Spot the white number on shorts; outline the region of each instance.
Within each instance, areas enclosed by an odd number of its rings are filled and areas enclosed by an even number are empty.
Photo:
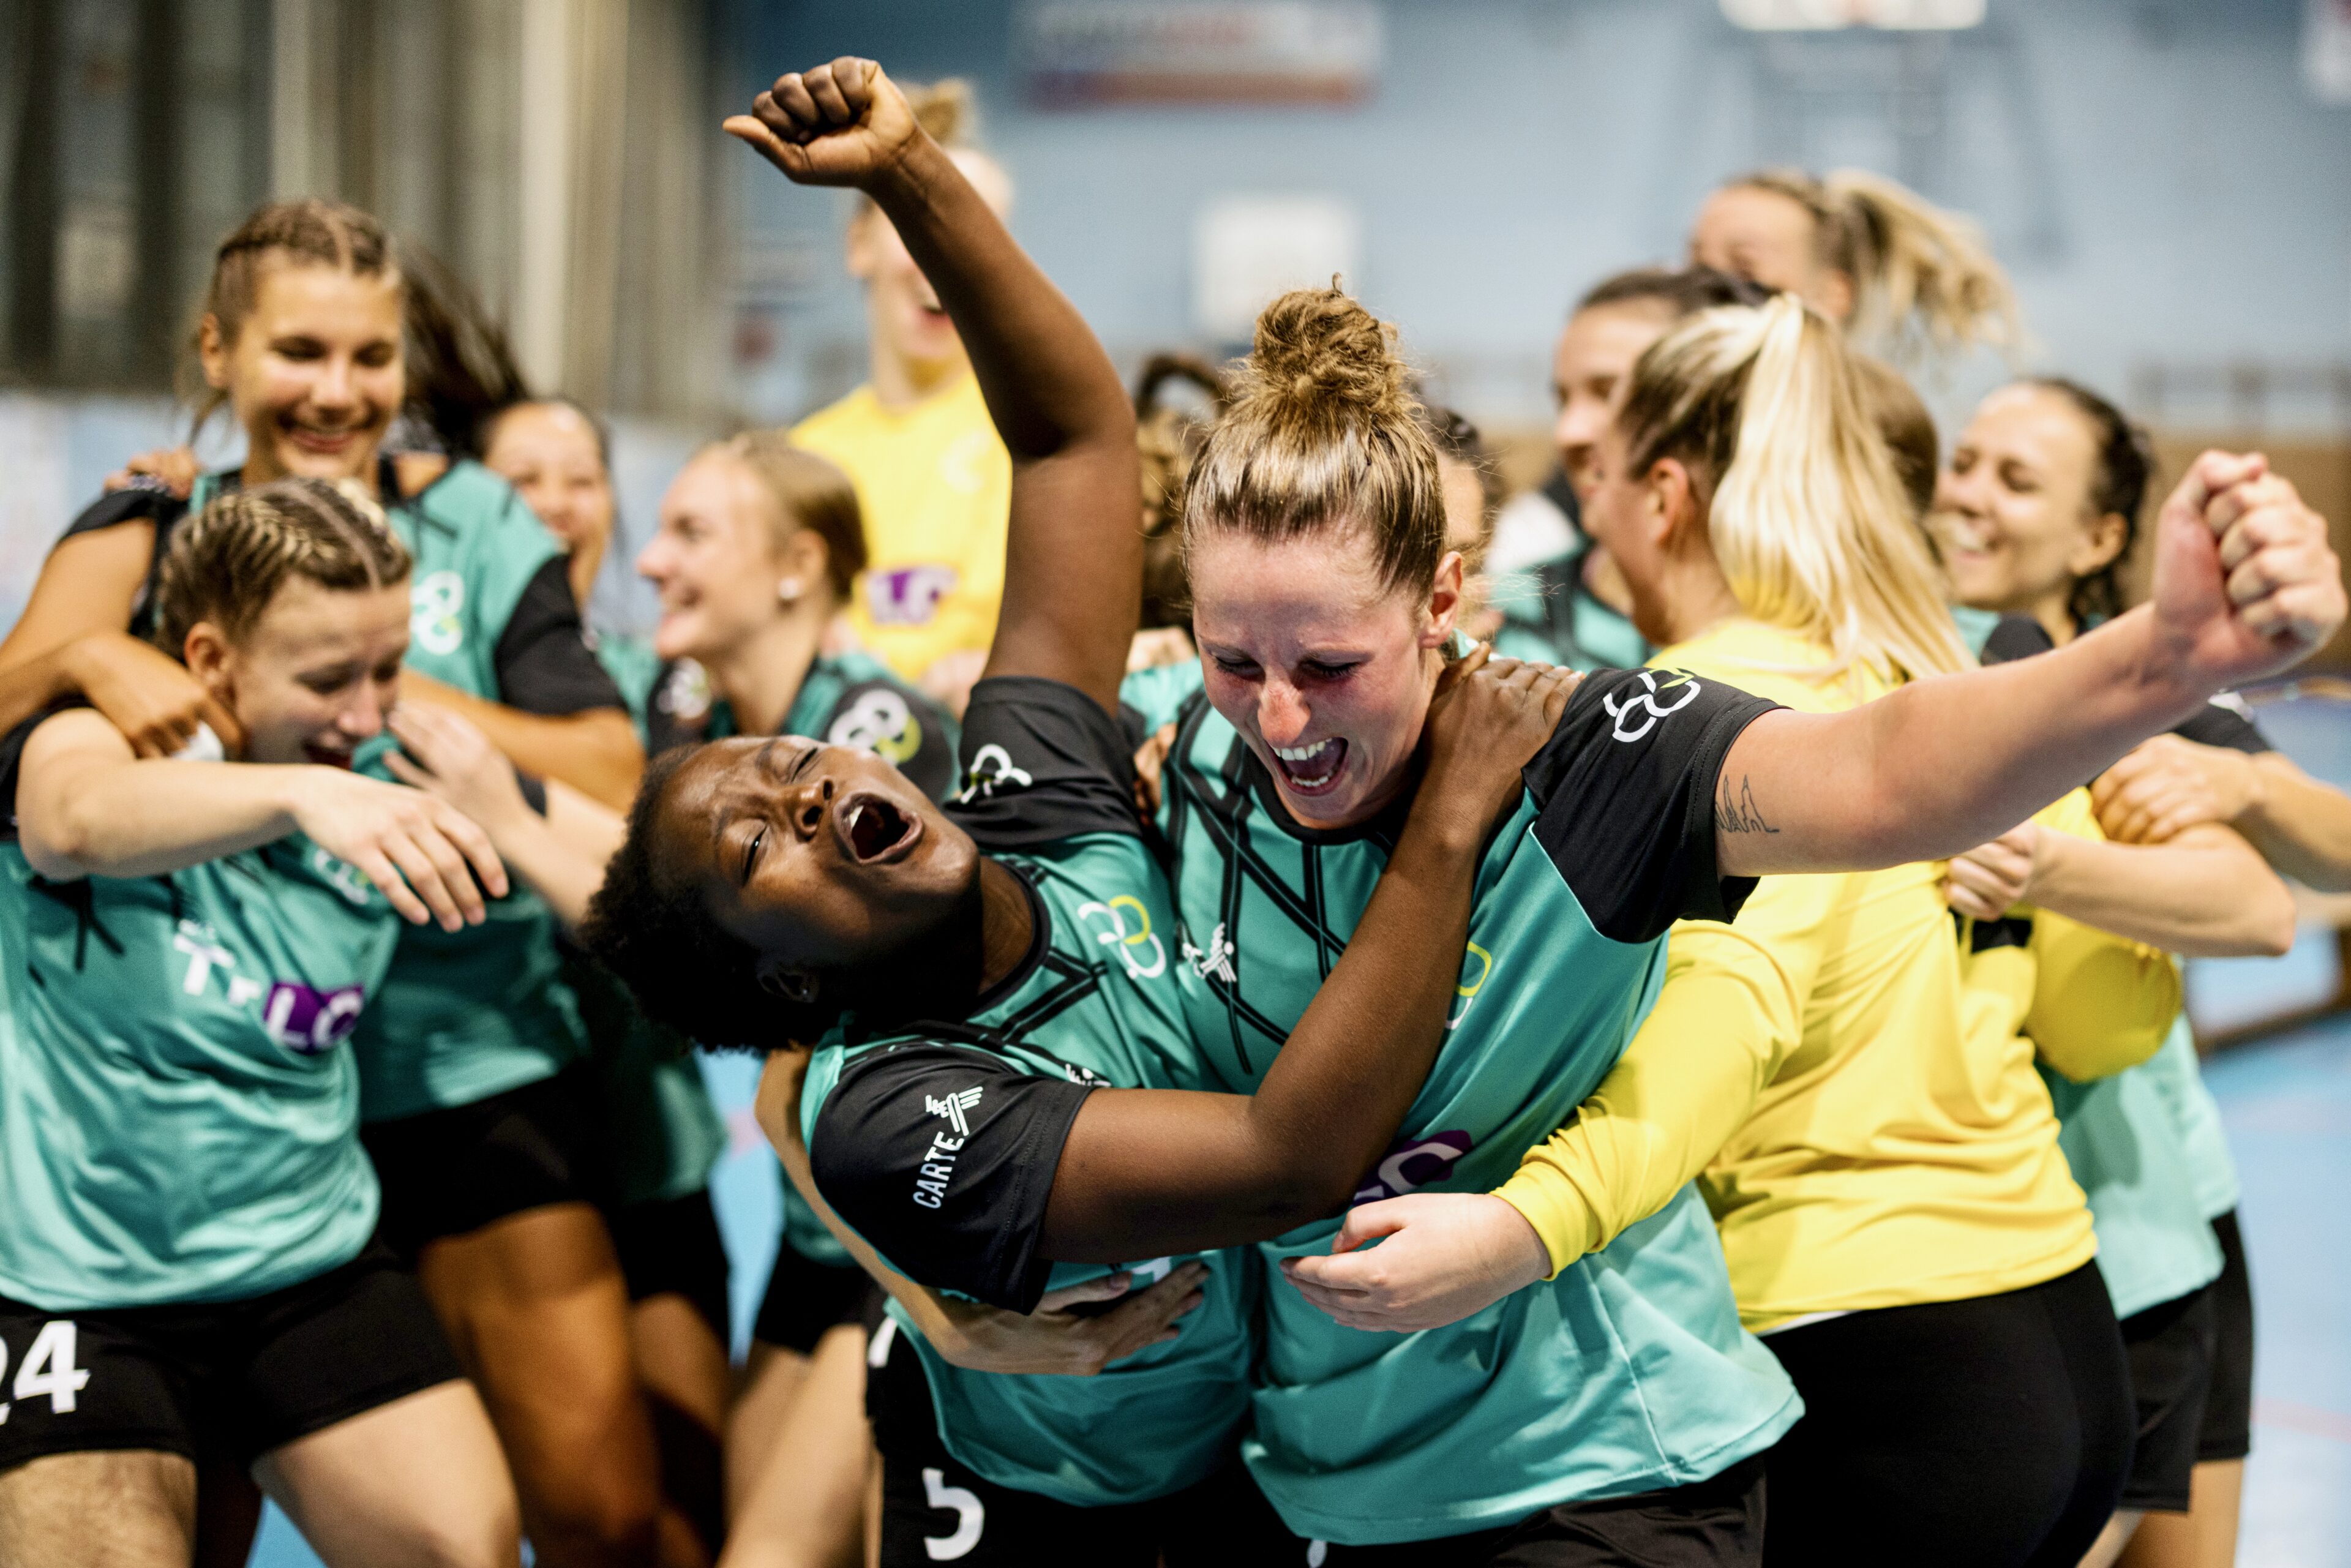
[[[951,1510],[958,1515],[958,1524],[952,1533],[944,1537],[925,1536],[924,1544],[930,1561],[951,1561],[967,1555],[979,1542],[984,1528],[985,1510],[980,1499],[968,1489],[946,1485],[942,1469],[925,1467],[922,1471],[928,1505],[935,1510]]]
[[[89,1383],[90,1373],[75,1365],[77,1347],[77,1325],[71,1320],[53,1320],[43,1325],[19,1365],[13,1385],[13,1398],[22,1402],[47,1394],[52,1414],[69,1414],[76,1410],[78,1391]]]

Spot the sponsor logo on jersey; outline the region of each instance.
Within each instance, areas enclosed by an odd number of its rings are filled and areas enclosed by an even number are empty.
[[[1194,945],[1186,936],[1180,939],[1180,953],[1183,960],[1202,981],[1215,980],[1228,986],[1238,984],[1234,961],[1237,953],[1227,938],[1227,925],[1220,922],[1213,929],[1209,943],[1205,950]]]
[[[359,871],[346,862],[330,855],[322,848],[313,844],[309,859],[310,869],[319,878],[355,906],[367,907],[376,895],[374,890]]]
[[[1490,952],[1473,942],[1467,944],[1462,982],[1456,987],[1459,1003],[1446,1023],[1448,1031],[1456,1029],[1466,1016],[1492,972],[1494,961]]]
[[[1462,1131],[1447,1131],[1398,1141],[1383,1158],[1352,1199],[1355,1206],[1406,1194],[1448,1176],[1454,1165],[1475,1145],[1471,1135]]]
[[[886,686],[872,686],[857,694],[848,707],[835,717],[826,735],[828,743],[867,750],[895,765],[902,765],[921,750],[922,734],[919,721],[902,694]]]
[[[930,1114],[946,1119],[956,1134],[951,1137],[944,1133],[934,1134],[918,1168],[912,1200],[918,1206],[935,1210],[941,1208],[958,1153],[969,1137],[967,1113],[976,1108],[983,1095],[983,1086],[976,1085],[941,1096],[925,1095],[925,1105]]]
[[[706,670],[692,658],[682,658],[674,662],[654,699],[655,707],[683,723],[691,724],[701,720],[708,714],[716,696]]]
[[[879,626],[921,626],[933,620],[942,599],[955,589],[959,576],[953,567],[937,564],[924,564],[906,567],[869,570],[864,580],[868,616]]]
[[[299,982],[277,981],[272,986],[263,1009],[264,1028],[277,1043],[299,1055],[311,1056],[329,1051],[350,1037],[360,1018],[365,998],[363,988],[351,986],[323,991]]]
[[[1155,977],[1165,973],[1168,962],[1163,943],[1153,931],[1149,913],[1141,901],[1131,895],[1118,895],[1106,902],[1090,902],[1078,906],[1078,919],[1091,923],[1096,916],[1108,921],[1110,929],[1095,931],[1099,944],[1113,948],[1133,978],[1139,980]],[[1131,910],[1135,927],[1130,930],[1128,914]]]
[[[979,747],[968,767],[966,786],[957,798],[959,803],[970,803],[976,800],[992,798],[998,787],[1027,788],[1033,784],[1033,776],[1013,764],[1007,750],[1001,745],[991,743]]]
[[[1661,683],[1656,672],[1642,670],[1637,674],[1644,689],[1620,699],[1611,695],[1603,695],[1603,706],[1614,722],[1614,735],[1618,741],[1630,742],[1644,738],[1658,723],[1694,701],[1702,689],[1696,678],[1686,672],[1666,671],[1667,679]]]
[[[444,570],[426,574],[416,581],[412,591],[411,635],[416,644],[430,653],[444,655],[455,653],[464,642],[464,627],[462,617],[466,597],[464,580],[457,572]]]

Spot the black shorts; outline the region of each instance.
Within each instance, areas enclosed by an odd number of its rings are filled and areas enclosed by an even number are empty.
[[[416,1280],[381,1245],[371,1245],[355,1260],[308,1281],[247,1301],[53,1312],[0,1297],[0,1342],[9,1356],[13,1400],[0,1406],[0,1471],[42,1457],[75,1452],[156,1449],[193,1458],[226,1454],[244,1466],[275,1448],[400,1398],[463,1376]]]
[[[2135,1426],[2126,1356],[2107,1291],[2095,1262],[2038,1286],[1967,1300],[1855,1312],[1764,1336],[1802,1396],[1807,1413],[1769,1454],[1771,1522],[1765,1562],[1802,1567],[1899,1560],[1908,1568],[2074,1567],[2115,1511],[2129,1469]]]
[[[2254,1313],[2246,1254],[2234,1209],[2211,1221],[2223,1252],[2224,1270],[2211,1287],[2216,1316],[2216,1350],[2197,1453],[2199,1462],[2243,1459],[2250,1452],[2254,1353]]]
[[[786,1241],[779,1244],[768,1282],[753,1326],[751,1338],[758,1343],[811,1355],[826,1333],[838,1325],[873,1322],[883,1294],[859,1266],[836,1267],[807,1260]]]
[[[723,1345],[730,1343],[729,1265],[710,1195],[705,1186],[683,1197],[626,1205],[611,1217],[612,1239],[632,1304],[656,1295],[674,1293],[686,1298]]]
[[[382,1192],[381,1239],[409,1262],[431,1241],[469,1232],[529,1208],[586,1201],[610,1212],[613,1188],[601,1152],[599,1115],[590,1074],[581,1065],[476,1102],[389,1121],[363,1124],[360,1136],[376,1168]]]
[[[1306,1542],[1288,1534],[1235,1454],[1213,1477],[1173,1496],[1136,1504],[1086,1509],[989,1482],[954,1459],[940,1437],[926,1378],[893,1319],[875,1330],[866,1385],[866,1406],[883,1463],[881,1568],[923,1568],[946,1561],[969,1568],[1293,1568],[1308,1561]]]
[[[2130,1470],[2119,1506],[2142,1511],[2187,1512],[2216,1351],[2217,1323],[2213,1285],[2209,1285],[2133,1315],[2120,1323],[2129,1365],[2137,1419],[2137,1439]]]

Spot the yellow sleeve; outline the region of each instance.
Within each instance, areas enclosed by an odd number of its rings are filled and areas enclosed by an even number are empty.
[[[1545,1243],[1553,1274],[1581,1256],[1606,1246],[1627,1228],[1655,1213],[1699,1172],[1748,1118],[1758,1096],[1800,1037],[1802,994],[1771,946],[1747,931],[1744,911],[1739,925],[1685,921],[1669,936],[1666,977],[1656,1005],[1615,1066],[1565,1126],[1525,1155],[1520,1167],[1496,1193],[1520,1211]],[[1771,878],[1759,887],[1758,899],[1776,883],[1836,879]]]
[[[2045,1064],[2072,1081],[2089,1082],[2126,1070],[2154,1056],[2182,1005],[2183,985],[2179,964],[2162,950],[2094,928],[2043,909],[2034,910],[2032,946],[2036,970],[2033,998],[2022,1029]],[[2098,842],[2104,841],[2086,791],[2077,789],[2035,816],[2044,827]]]

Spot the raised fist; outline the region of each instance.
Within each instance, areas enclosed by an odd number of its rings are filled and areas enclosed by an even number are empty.
[[[751,114],[729,117],[723,129],[758,150],[794,182],[807,184],[862,187],[896,163],[924,136],[904,98],[875,61],[845,57],[808,71],[785,75],[756,98]]]

